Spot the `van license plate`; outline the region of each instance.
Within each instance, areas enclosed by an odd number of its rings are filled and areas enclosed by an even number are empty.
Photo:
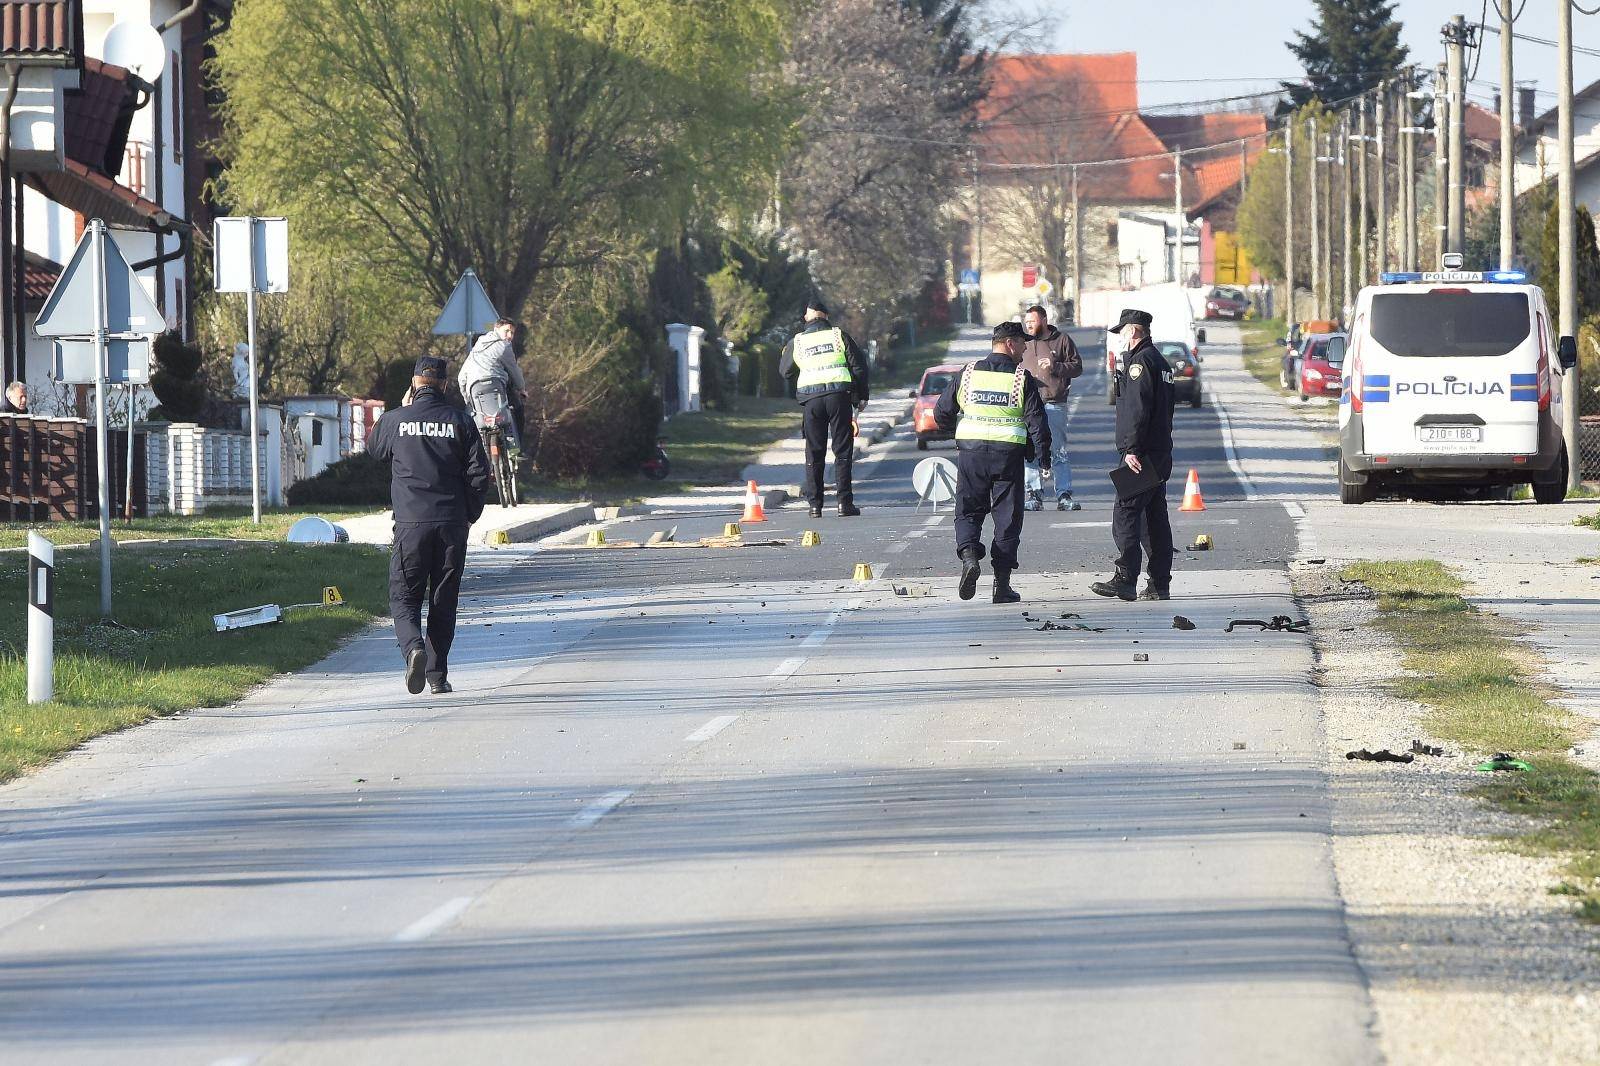
[[[1482,440],[1482,427],[1474,426],[1418,426],[1418,438],[1423,443],[1460,443],[1465,442],[1476,443]]]

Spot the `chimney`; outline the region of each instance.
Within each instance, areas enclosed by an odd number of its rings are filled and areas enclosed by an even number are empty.
[[[1520,125],[1524,131],[1532,128],[1536,118],[1535,88],[1531,86],[1518,86],[1518,96]]]

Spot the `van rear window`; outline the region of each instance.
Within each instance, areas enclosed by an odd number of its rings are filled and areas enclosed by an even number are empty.
[[[1371,335],[1385,349],[1398,356],[1429,357],[1492,357],[1507,354],[1528,338],[1532,327],[1527,294],[1522,292],[1493,293],[1467,292],[1375,293],[1372,302]]]

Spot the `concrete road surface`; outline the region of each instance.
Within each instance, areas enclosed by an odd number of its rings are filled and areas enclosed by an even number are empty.
[[[862,518],[810,520],[793,504],[757,532],[788,546],[601,551],[547,544],[474,554],[450,697],[406,696],[390,635],[373,631],[310,672],[275,683],[235,708],[191,714],[104,739],[0,793],[0,1044],[6,1063],[1364,1063],[1376,1060],[1369,1002],[1350,950],[1329,855],[1329,807],[1305,635],[1222,630],[1230,619],[1295,613],[1284,568],[1297,549],[1293,516],[1241,484],[1214,409],[1179,410],[1179,470],[1198,469],[1209,510],[1177,522],[1180,544],[1211,532],[1217,551],[1181,554],[1171,604],[1120,604],[1086,592],[1109,567],[1111,416],[1097,369],[1081,383],[1071,446],[1083,512],[1029,515],[1015,607],[955,599],[950,515],[915,511],[908,471],[923,456],[901,428],[860,466]],[[620,521],[613,541],[677,526],[680,541],[720,531],[725,515]],[[872,562],[878,581],[850,582],[855,562]],[[815,550],[794,544],[808,527],[824,538]]]

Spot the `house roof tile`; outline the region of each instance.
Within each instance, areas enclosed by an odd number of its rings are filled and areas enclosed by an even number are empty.
[[[81,0],[0,0],[0,55],[10,59],[29,59],[75,64],[84,56]]]

